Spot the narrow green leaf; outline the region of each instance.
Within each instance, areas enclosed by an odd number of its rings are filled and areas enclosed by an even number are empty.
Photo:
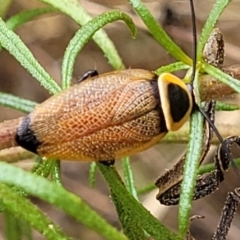
[[[35,206],[28,200],[23,197],[19,195],[15,192],[9,187],[4,184],[0,183],[0,202],[4,205],[7,210],[13,214],[17,218],[25,220],[27,222],[42,234],[48,239],[50,240],[63,239],[69,239],[60,229],[59,227],[58,227],[52,222]]]
[[[190,121],[190,133],[188,145],[184,167],[184,174],[181,186],[181,190],[179,204],[179,213],[178,217],[179,221],[179,233],[180,239],[183,239],[189,229],[189,225],[191,206],[192,199],[197,177],[199,162],[200,157],[202,152],[203,134],[203,116],[199,111],[195,111],[191,116]],[[200,104],[200,99],[198,79],[199,74],[196,70],[194,81],[193,84],[196,102]],[[191,78],[191,75],[189,74],[188,78]]]
[[[114,21],[120,20],[124,21],[129,28],[133,36],[137,35],[136,34],[136,29],[134,24],[129,16],[117,10],[116,10],[102,14],[88,22],[87,24],[83,25],[81,29],[77,31],[75,35],[71,40],[67,48],[66,49],[63,59],[62,68],[62,83],[63,89],[64,89],[70,86],[70,83],[72,78],[73,68],[77,55],[93,35],[97,31],[105,25]]]
[[[24,238],[24,239],[28,240],[32,240],[32,230],[31,225],[22,219],[17,219],[14,215],[14,214],[9,211],[5,209],[3,212],[4,217],[5,233],[5,239],[12,240],[20,240]]]
[[[0,19],[0,43],[2,46],[4,48],[19,61],[19,62],[32,76],[38,80],[43,87],[53,94],[59,92],[61,89],[58,85],[52,78],[43,68],[37,61],[27,47],[13,31],[8,29],[6,25],[2,19]]]
[[[143,1],[137,0],[128,0],[133,7],[142,19],[145,24],[149,30],[150,32],[159,43],[176,59],[183,62],[188,65],[192,65],[192,60],[175,44],[169,36],[159,24],[155,18],[154,18],[150,12],[142,2]]]
[[[156,188],[155,184],[152,183],[150,184],[138,189],[137,192],[138,195],[143,195],[152,191],[156,189]]]
[[[75,21],[80,25],[84,25],[85,24],[92,19],[90,16],[80,4],[78,0],[60,0],[62,1],[56,0],[39,0],[42,2],[47,3],[54,7],[58,9],[62,12],[68,15]],[[108,60],[111,66],[116,69],[123,69],[125,68],[123,63],[113,43],[108,37],[106,33],[101,29],[93,35],[93,39],[96,43],[102,50],[104,54]]]
[[[60,186],[53,183],[42,177],[29,173],[18,168],[2,162],[0,162],[0,182],[17,186],[15,187],[21,188],[29,194],[37,197],[50,203],[63,210],[70,216],[102,235],[105,239],[114,240],[127,240],[127,238],[110,225],[101,217],[86,204],[85,202],[75,195],[69,192]],[[54,238],[57,239],[62,239],[60,238]]]
[[[51,178],[53,181],[55,183],[61,186],[62,185],[61,176],[61,164],[60,160],[54,160],[54,164],[51,172]]]
[[[202,30],[201,36],[198,43],[197,49],[197,53],[198,61],[200,61],[202,60],[203,52],[204,47],[214,27],[220,16],[226,7],[231,1],[232,0],[216,0],[215,4],[213,6],[211,11],[208,16],[208,18],[205,23],[204,27]]]
[[[110,190],[111,192],[111,198],[114,203],[123,229],[124,234],[128,237],[129,240],[136,240],[145,239],[145,235],[143,229],[140,225],[138,220],[132,213],[131,209],[129,209],[127,205],[123,205],[120,199],[117,195],[115,195],[111,188]]]
[[[211,164],[207,164],[200,167],[198,173],[200,175],[207,173],[215,169],[215,164],[213,163],[209,163]],[[239,167],[240,165],[240,158],[236,158],[238,159],[234,159],[234,162],[236,165],[237,166]],[[229,167],[232,168],[234,165],[232,164],[231,163]]]
[[[44,161],[39,162],[41,163],[37,165],[37,166],[32,169],[32,172],[40,176],[47,178],[50,174],[52,170],[53,169],[55,164],[55,160],[51,159],[48,159]],[[40,156],[39,158],[41,158]]]
[[[204,165],[199,168],[198,173],[200,175],[210,172],[215,169],[215,167],[214,163],[212,163]]]
[[[236,91],[236,92],[240,93],[240,81],[223,72],[219,69],[211,65],[206,63],[204,68],[205,72],[206,72],[210,75],[217,79],[221,82],[226,84]]]
[[[163,66],[154,71],[157,75],[159,75],[163,73],[168,73],[177,71],[182,70],[189,69],[189,65],[187,65],[182,62],[177,62],[175,63],[169,64],[165,66]]]
[[[145,237],[144,227],[140,225],[138,218],[137,219],[133,213],[132,215],[132,210],[133,209],[129,208],[128,204],[122,202],[121,197],[121,196],[115,194],[113,190],[110,188],[111,193],[111,197],[113,201],[117,211],[121,224],[123,228],[123,231],[128,238],[130,239],[128,240],[133,240],[144,239]],[[131,195],[137,200],[138,200],[137,192],[135,187],[133,173],[130,164],[129,157],[125,157],[122,161],[125,184],[126,188]],[[122,185],[124,186],[123,182]]]
[[[90,165],[89,170],[89,182],[91,187],[93,188],[95,185],[96,177],[97,167],[96,162],[92,162]]]
[[[223,102],[217,101],[216,103],[215,110],[218,111],[232,111],[239,110],[239,106],[234,104],[231,104]]]
[[[5,228],[4,231],[5,239],[8,240],[21,240],[22,237],[21,232],[19,225],[19,220],[18,220],[14,217],[12,213],[6,210],[4,210],[4,224]]]
[[[198,162],[201,155],[203,138],[202,134],[203,130],[203,118],[200,112],[194,112],[191,117],[189,142],[187,150],[187,154],[185,163],[184,168],[184,175],[183,180],[181,186],[181,192],[179,206],[179,229],[180,239],[183,239],[189,229],[189,224],[191,205],[197,175],[198,171],[199,162]]]
[[[177,236],[172,232],[164,226],[153,216],[132,196],[130,195],[124,186],[118,174],[114,168],[112,167],[107,167],[102,165],[104,164],[97,163],[97,165],[107,182],[112,192],[117,196],[119,196],[119,200],[123,206],[126,206],[129,210],[130,208],[130,212],[134,218],[138,219],[140,226],[150,235],[156,240],[166,240],[177,239]]]
[[[130,163],[129,158],[130,157],[125,157],[122,161],[123,168],[124,178],[125,185],[127,189],[134,198],[138,200],[138,197],[136,187],[134,182],[134,178]]]
[[[32,228],[30,224],[29,224],[25,221],[20,221],[20,226],[22,234],[25,238],[27,240],[33,240],[32,232]]]
[[[38,104],[34,102],[29,100],[18,97],[15,97],[17,96],[6,93],[0,92],[0,105],[11,108],[27,113],[31,112],[33,109],[33,108]]]
[[[38,16],[44,14],[59,11],[52,7],[47,7],[45,8],[40,8],[23,11],[17,14],[12,16],[6,21],[6,25],[9,29],[14,30],[21,25],[33,19]]]

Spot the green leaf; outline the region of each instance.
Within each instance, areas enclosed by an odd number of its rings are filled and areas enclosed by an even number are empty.
[[[93,35],[97,31],[105,25],[114,21],[120,20],[124,21],[129,28],[133,36],[137,35],[136,34],[136,29],[134,24],[129,16],[117,10],[113,10],[115,11],[108,12],[101,15],[93,19],[86,24],[79,30],[77,31],[75,35],[71,40],[69,44],[66,49],[63,59],[62,68],[62,83],[63,89],[64,89],[70,86],[71,78],[72,80],[73,66],[77,55]],[[114,59],[115,54],[111,53]]]
[[[112,201],[113,201],[117,211],[121,224],[122,225],[124,234],[128,237],[129,240],[134,240],[145,239],[145,235],[143,229],[140,225],[140,224],[138,220],[132,213],[131,209],[130,209],[122,203],[118,196],[114,194],[114,192],[110,188]]]
[[[53,181],[55,183],[61,186],[62,185],[61,176],[61,164],[60,160],[54,160],[54,164],[51,172],[51,178]]]
[[[103,175],[109,186],[114,195],[118,196],[118,201],[120,201],[122,206],[126,207],[132,216],[137,219],[141,227],[151,236],[156,240],[168,240],[177,239],[177,235],[172,232],[163,225],[153,216],[132,196],[129,193],[122,183],[121,179],[116,171],[113,167],[107,167],[102,165],[104,164],[97,163],[97,165]]]
[[[29,240],[33,240],[32,235],[32,229],[30,224],[25,221],[24,221],[21,219],[17,219],[14,215],[14,214],[5,209],[3,213],[4,217],[5,233],[5,238],[9,240],[20,240],[24,238],[24,239]]]
[[[11,17],[6,21],[6,25],[9,29],[14,30],[21,25],[33,19],[38,16],[44,14],[59,11],[52,7],[48,7],[46,8],[42,8],[34,9],[23,11]]]
[[[28,200],[21,196],[15,192],[9,187],[4,184],[0,183],[0,201],[8,211],[12,213],[17,218],[25,220],[27,222],[42,234],[48,239],[50,240],[61,239],[70,239],[65,235],[63,233],[59,227],[58,227],[51,221],[35,206]]]
[[[18,97],[15,96],[7,93],[0,92],[0,105],[11,108],[27,113],[31,112],[33,109],[33,108],[38,104],[34,102],[29,100]]]
[[[131,240],[145,239],[145,234],[143,228],[140,224],[138,220],[132,212],[132,211],[128,206],[121,201],[121,197],[120,197],[114,193],[114,191],[110,188],[111,193],[111,197],[113,201],[115,206],[121,223],[123,228],[123,231],[127,237]],[[127,157],[122,160],[122,161],[124,176],[126,188],[131,195],[136,199],[138,199],[138,198],[134,182],[133,175],[128,157]],[[123,182],[122,185],[124,186]]]
[[[206,72],[210,75],[215,76],[213,77],[219,80],[217,81],[219,81],[226,84],[237,92],[240,93],[240,81],[223,72],[219,69],[211,65],[206,63],[204,67],[205,72]]]
[[[25,239],[28,240],[33,240],[32,232],[32,228],[30,224],[29,224],[25,221],[20,221],[20,226],[22,234],[22,236],[25,236]]]
[[[114,240],[127,240],[125,236],[117,231],[117,230],[110,225],[101,217],[86,204],[85,202],[75,195],[69,192],[60,186],[48,181],[47,179],[37,176],[5,163],[0,162],[0,182],[16,186],[16,187],[21,188],[30,195],[32,195],[50,203],[63,210],[70,216],[102,235],[105,239]],[[46,230],[50,231],[49,226]],[[18,212],[22,209],[18,208]],[[62,239],[60,238],[54,238],[57,239]]]
[[[215,164],[213,163],[209,163],[211,164],[207,164],[200,167],[198,173],[200,175],[210,172],[215,169]],[[234,159],[234,162],[236,165],[237,166],[239,167],[240,165],[240,158],[236,158],[238,159]],[[231,168],[236,166],[232,164],[231,164],[230,165],[229,167]]]
[[[58,85],[52,78],[43,68],[37,61],[27,47],[13,31],[8,29],[6,25],[2,19],[0,19],[0,43],[2,46],[4,48],[19,61],[19,62],[32,76],[38,80],[43,87],[53,94],[59,92],[61,89]]]
[[[90,16],[80,4],[78,0],[60,0],[62,1],[56,0],[39,0],[42,2],[47,3],[58,9],[69,16],[80,25],[84,25],[85,24],[92,19]],[[101,28],[93,37],[93,39],[96,43],[102,50],[104,54],[108,60],[111,66],[116,69],[123,69],[125,68],[123,63],[113,43],[108,37],[106,33]]]
[[[143,195],[152,191],[156,189],[156,188],[155,184],[151,183],[152,184],[149,184],[143,187],[138,189],[137,192],[138,195]]]
[[[179,206],[179,231],[180,239],[183,239],[189,229],[189,224],[191,205],[194,190],[197,176],[199,163],[199,159],[201,155],[202,149],[203,135],[202,137],[203,129],[203,118],[200,112],[195,111],[191,116],[189,141],[188,145],[186,158],[184,168],[184,173],[183,180],[181,186],[181,190]]]
[[[208,18],[205,23],[204,27],[202,30],[201,35],[197,48],[197,55],[198,61],[202,61],[203,51],[205,45],[214,27],[220,16],[226,7],[231,1],[232,0],[216,0],[215,4],[213,6],[211,11],[208,16]]]
[[[239,110],[239,106],[234,104],[225,103],[225,102],[216,101],[216,103],[215,110],[218,111],[232,111]]]
[[[55,160],[51,159],[48,159],[44,161],[41,160],[43,159],[39,156],[38,158],[39,164],[32,169],[32,172],[40,176],[47,178],[53,170],[55,164]]]
[[[192,60],[175,44],[169,36],[159,24],[155,18],[154,18],[150,12],[142,2],[143,1],[137,0],[128,0],[133,7],[142,19],[145,24],[149,30],[150,32],[159,43],[177,60],[181,61],[188,65],[192,65]]]
[[[182,70],[189,69],[189,65],[187,65],[182,62],[177,62],[175,63],[169,64],[165,66],[163,66],[154,71],[157,75],[159,75],[163,73],[168,73],[177,71]]]
[[[7,27],[11,30],[15,30],[17,28],[21,25],[25,23],[42,14],[51,13],[51,12],[55,12],[58,11],[54,8],[50,7],[46,8],[42,8],[29,10],[23,11],[11,17],[5,22]],[[1,47],[0,45],[0,49],[1,51]]]
[[[130,157],[125,157],[122,161],[123,168],[124,178],[125,185],[130,194],[136,199],[138,200],[138,197],[136,187],[134,182],[134,178],[130,163],[129,158]]]
[[[6,210],[4,210],[4,222],[5,227],[4,231],[5,239],[12,240],[21,240],[21,231],[19,225],[19,221],[14,217],[12,213]]]
[[[95,185],[96,177],[97,167],[96,162],[92,162],[90,165],[89,170],[89,182],[91,187],[93,188]]]

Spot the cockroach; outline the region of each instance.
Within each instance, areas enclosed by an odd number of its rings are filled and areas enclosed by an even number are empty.
[[[211,117],[214,113],[210,117],[200,108],[196,104],[191,90],[184,84],[182,80],[171,74],[165,72],[159,76],[150,71],[141,69],[128,69],[98,75],[96,71],[90,71],[83,75],[78,83],[40,104],[28,115],[20,123],[15,134],[15,142],[24,148],[41,156],[50,158],[83,161],[108,161],[132,155],[151,147],[161,140],[169,131],[177,131],[188,119],[194,109],[201,110],[211,128],[219,135],[214,126]],[[215,155],[215,161],[216,169],[205,177],[198,177],[193,199],[201,198],[213,192],[224,179],[223,175],[232,159],[230,152],[233,143],[240,145],[240,137],[231,137],[223,141],[220,136],[221,143]],[[156,185],[159,189],[158,200],[162,203],[168,205],[178,204],[180,191],[180,184],[185,156],[176,165],[157,180]],[[229,193],[217,229],[212,238],[213,240],[225,239],[235,212],[240,202],[240,187]],[[205,132],[207,140],[200,162],[202,162],[207,153],[213,132]],[[195,16],[194,18],[193,31],[195,36],[194,40],[193,79],[195,74],[196,64],[196,35]],[[217,64],[222,63],[224,52],[219,52],[222,57]],[[214,104],[209,103],[210,112],[214,109]],[[193,4],[190,0],[193,16],[194,16]],[[177,175],[173,179],[172,174]]]
[[[15,138],[16,142],[21,146],[30,151],[45,157],[57,158],[58,159],[98,161],[110,160],[134,154],[144,150],[154,145],[162,139],[168,131],[177,131],[187,120],[192,111],[193,103],[191,95],[187,87],[182,80],[171,74],[165,73],[159,76],[149,71],[140,69],[129,69],[127,70],[117,71],[90,77],[86,74],[79,83],[60,93],[51,97],[47,100],[36,107],[21,123],[18,127]],[[92,72],[88,75],[92,76]]]

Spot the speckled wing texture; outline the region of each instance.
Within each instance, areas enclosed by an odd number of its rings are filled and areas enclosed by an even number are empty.
[[[135,69],[112,72],[87,79],[52,97],[36,107],[34,111],[30,114],[31,122],[31,128],[41,144],[38,146],[37,151],[41,156],[51,157],[69,160],[106,160],[118,158],[136,153],[152,146],[165,135],[160,128],[161,117],[156,109],[157,102],[152,84],[152,80],[155,75],[148,71]]]

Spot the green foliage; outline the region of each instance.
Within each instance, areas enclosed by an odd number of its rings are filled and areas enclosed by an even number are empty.
[[[100,170],[107,183],[120,220],[122,224],[123,232],[117,230],[93,210],[79,197],[69,192],[61,185],[60,168],[59,161],[49,159],[40,163],[29,173],[5,163],[0,163],[0,203],[5,214],[7,239],[18,239],[19,235],[24,235],[23,226],[25,226],[27,239],[31,239],[30,226],[42,233],[48,239],[70,239],[58,227],[33,204],[15,189],[21,189],[25,194],[37,197],[61,209],[70,216],[110,240],[141,239],[151,236],[155,239],[182,239],[186,234],[189,228],[189,215],[191,208],[191,201],[196,178],[198,171],[198,160],[201,152],[202,134],[203,130],[199,127],[203,119],[198,113],[194,113],[191,119],[191,130],[180,202],[179,215],[179,236],[164,226],[145,209],[138,201],[138,194],[135,188],[133,172],[128,159],[123,159],[124,179],[124,184],[114,167],[107,167],[97,163],[92,164],[90,170],[91,185],[94,185],[96,169]],[[13,30],[17,27],[35,17],[49,12],[60,11],[71,17],[75,21],[82,26],[69,43],[63,58],[62,71],[62,88],[69,87],[72,76],[74,64],[77,56],[85,44],[92,38],[101,49],[114,69],[120,69],[125,68],[112,42],[101,28],[105,25],[114,21],[123,20],[129,28],[134,37],[136,33],[136,29],[130,17],[124,13],[117,10],[105,13],[91,20],[89,14],[81,6],[77,0],[41,0],[52,7],[26,11],[18,14],[5,21],[0,20],[0,45],[17,59],[22,66],[47,90],[53,94],[59,93],[62,89],[38,62],[30,51]],[[141,1],[137,0],[129,0],[133,8],[146,25],[152,35],[178,62],[160,68],[155,72],[159,74],[165,71],[169,72],[191,68],[192,61],[170,38]],[[217,20],[229,1],[218,0],[209,16],[198,46],[198,71],[204,71],[217,77],[240,93],[240,86],[239,82],[210,65],[202,61],[202,49]],[[5,93],[0,93],[0,104],[24,112],[30,112],[37,103]],[[44,178],[51,176],[52,181]],[[14,230],[17,234],[9,234]],[[152,189],[152,185],[147,189]],[[24,225],[20,220],[24,220]],[[142,193],[147,191],[143,189]]]

